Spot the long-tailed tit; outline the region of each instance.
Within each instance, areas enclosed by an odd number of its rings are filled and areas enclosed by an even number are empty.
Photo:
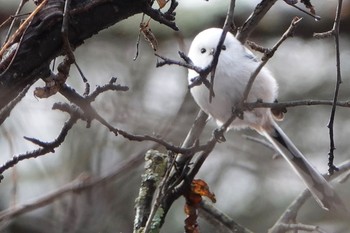
[[[232,109],[241,101],[244,91],[252,73],[255,71],[259,64],[255,56],[234,37],[231,33],[227,33],[219,58],[216,70],[213,87],[215,96],[210,100],[209,95],[209,89],[204,85],[195,86],[191,88],[191,92],[195,100],[202,110],[215,119],[219,126],[226,122],[232,115]],[[324,178],[307,160],[299,150],[295,146],[274,120],[274,116],[269,108],[256,108],[250,111],[245,111],[243,115],[243,119],[236,118],[231,124],[229,128],[239,129],[248,127],[255,130],[269,140],[283,156],[295,171],[302,179],[318,203],[325,209],[343,209],[342,202],[331,186]],[[222,33],[222,29],[216,28],[210,28],[199,33],[194,39],[191,45],[188,56],[192,61],[194,65],[204,69],[210,65]],[[266,102],[274,102],[277,96],[278,86],[275,79],[267,69],[263,68],[256,78],[250,91],[246,101],[251,102],[261,101]],[[193,70],[189,70],[188,75],[188,80],[190,84],[198,74]]]

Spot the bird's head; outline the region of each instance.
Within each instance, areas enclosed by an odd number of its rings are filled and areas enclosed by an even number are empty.
[[[199,33],[194,39],[191,45],[188,56],[196,66],[203,68],[209,66],[212,61],[214,55],[220,40],[221,35],[223,31],[221,28],[209,28]],[[221,49],[220,57],[224,57],[230,55],[232,56],[234,51],[238,47],[243,47],[240,43],[231,33],[227,33],[226,37]]]

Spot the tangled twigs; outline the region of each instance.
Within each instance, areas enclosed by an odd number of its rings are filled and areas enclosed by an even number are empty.
[[[120,91],[124,91],[128,89],[127,87],[115,84],[117,78],[112,78],[110,82],[104,86],[98,88],[90,95],[84,98],[73,91],[75,90],[68,88],[64,83],[59,90],[64,89],[69,99],[73,100],[77,106],[64,103],[57,103],[53,105],[53,109],[60,110],[66,112],[70,115],[70,118],[63,126],[61,131],[55,140],[51,142],[44,142],[34,138],[25,137],[25,139],[39,146],[40,148],[33,151],[18,155],[14,156],[8,161],[0,167],[0,180],[1,182],[3,172],[12,167],[22,160],[33,158],[52,152],[63,143],[69,131],[77,121],[79,119],[89,122],[94,119],[91,115],[95,114],[87,114],[84,110],[88,109],[99,116],[95,111],[90,105],[96,98],[100,94],[105,92],[109,90]]]
[[[129,140],[134,141],[152,141],[158,143],[163,146],[168,150],[172,151],[175,153],[179,153],[186,154],[200,151],[205,149],[206,145],[199,146],[195,146],[188,148],[184,148],[176,146],[160,138],[147,135],[137,135],[131,134],[123,130],[114,127],[110,124],[99,114],[96,111],[91,105],[91,101],[90,96],[84,97],[75,92],[76,91],[64,84],[60,90],[60,93],[64,96],[70,101],[80,107],[83,112],[86,119],[92,120],[96,120],[106,127],[109,130],[116,135],[120,135]],[[111,86],[107,86],[107,90],[112,90]]]

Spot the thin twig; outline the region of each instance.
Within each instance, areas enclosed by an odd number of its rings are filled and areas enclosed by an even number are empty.
[[[124,86],[119,84],[115,84],[115,83],[117,80],[117,78],[113,77],[109,82],[109,83],[103,86],[97,86],[94,92],[84,98],[89,102],[94,102],[98,95],[99,95],[107,91],[127,91],[130,89],[126,86]]]
[[[332,33],[334,37],[336,54],[336,83],[334,93],[333,104],[330,117],[329,122],[327,126],[329,129],[330,144],[330,148],[328,156],[329,162],[328,160],[328,165],[329,169],[328,170],[331,175],[334,171],[337,170],[336,166],[334,164],[334,152],[335,148],[334,135],[334,122],[337,103],[339,92],[341,82],[342,84],[340,57],[340,52],[339,31],[341,14],[342,4],[342,0],[338,0],[338,3],[336,15],[332,31],[334,32]]]
[[[270,108],[281,109],[294,107],[311,106],[333,106],[334,103],[333,100],[290,100],[292,101],[270,103],[264,102],[244,103],[243,108],[243,110],[251,110],[255,108]],[[336,104],[338,107],[342,107],[349,108],[350,106],[350,100],[345,100],[347,101],[337,101]]]
[[[7,42],[10,36],[15,23],[17,21],[17,17],[25,4],[26,2],[27,4],[28,0],[21,0],[21,1],[18,7],[12,20],[6,36],[4,42],[5,43]]]
[[[217,45],[216,50],[213,56],[213,59],[210,66],[211,66],[210,85],[211,83],[209,90],[209,102],[211,102],[213,97],[215,97],[214,88],[214,84],[216,69],[221,51],[222,51],[222,47],[224,43],[226,36],[227,32],[230,30],[234,20],[233,15],[234,17],[235,1],[236,0],[231,0],[230,3],[229,9],[228,9],[223,29],[221,36]]]
[[[157,62],[156,67],[160,67],[166,65],[177,65],[181,66],[185,68],[191,69],[195,71],[200,74],[205,73],[204,69],[201,68],[197,66],[193,65],[192,61],[182,52],[179,52],[180,57],[184,59],[186,61],[184,62],[176,61],[162,56],[156,53],[155,52],[155,56],[160,58],[163,60]],[[209,73],[208,71],[207,73]]]
[[[6,50],[8,48],[22,36],[27,27],[30,23],[34,17],[46,4],[48,0],[44,0],[26,19],[25,20],[11,37],[2,47],[0,50],[0,58],[2,57]]]
[[[317,15],[311,13],[301,8],[294,3],[295,2],[291,3],[292,2],[288,1],[285,0],[286,3],[291,6],[304,13],[312,17],[317,21],[321,20],[321,17]]]
[[[65,139],[69,131],[79,118],[76,116],[71,116],[71,118],[65,123],[56,139],[54,141],[45,143],[45,144],[41,143],[41,148],[35,150],[27,153],[14,156],[4,164],[0,167],[0,176],[2,176],[3,172],[17,164],[19,162],[26,159],[35,158],[39,156],[44,155],[50,152],[53,152]],[[1,180],[4,177],[0,177],[0,182]]]
[[[11,111],[17,103],[19,103],[26,94],[29,89],[31,85],[32,84],[29,84],[25,87],[24,87],[22,91],[10,102],[4,107],[1,109],[0,110],[0,126],[5,121],[10,114]]]
[[[302,18],[295,17],[292,21],[289,27],[279,40],[277,42],[268,53],[265,53],[259,65],[256,69],[252,74],[246,86],[243,96],[241,100],[240,106],[243,106],[245,101],[247,100],[249,94],[255,80],[258,74],[268,61],[274,54],[282,43],[288,38],[292,36],[293,36],[295,29],[297,25],[302,19]]]

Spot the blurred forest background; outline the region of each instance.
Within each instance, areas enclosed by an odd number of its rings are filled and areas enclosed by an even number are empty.
[[[0,210],[31,202],[44,195],[58,189],[83,174],[93,177],[101,177],[119,168],[122,163],[133,156],[142,157],[135,166],[105,185],[96,187],[80,193],[68,194],[49,205],[0,223],[0,232],[12,233],[71,232],[121,232],[125,233],[132,232],[135,199],[138,193],[143,166],[142,153],[156,146],[149,142],[134,142],[113,134],[93,121],[90,129],[81,121],[73,127],[64,143],[53,153],[34,159],[23,161],[3,174],[5,178],[0,185]],[[142,15],[136,15],[111,27],[88,40],[74,52],[78,61],[93,90],[97,85],[104,85],[113,77],[117,77],[117,83],[128,86],[130,90],[126,92],[104,93],[93,105],[112,125],[135,134],[157,135],[176,145],[181,145],[199,109],[187,91],[187,69],[176,66],[155,67],[157,59],[148,43],[141,37],[139,55],[135,62],[136,43]],[[216,206],[238,222],[257,232],[266,232],[289,204],[305,187],[283,159],[272,159],[274,152],[260,144],[246,139],[244,135],[259,137],[256,133],[245,130],[227,133],[225,143],[218,144],[199,172],[198,177],[205,180],[217,197]],[[279,101],[310,99],[332,99],[336,76],[334,43],[332,38],[317,40],[312,37],[313,33],[328,31],[333,25],[337,1],[313,1],[317,14],[323,18],[318,22],[312,18],[280,1],[275,4],[249,39],[265,47],[271,47],[283,33],[294,16],[304,17],[294,37],[287,40],[268,63],[269,68],[275,76],[280,86]],[[0,164],[4,163],[12,156],[36,149],[35,145],[25,140],[23,136],[33,137],[45,141],[54,140],[68,116],[64,113],[51,110],[53,103],[65,100],[58,94],[47,99],[36,99],[32,94],[35,87],[44,85],[44,81],[38,81],[0,128]],[[151,21],[150,25],[159,43],[157,54],[180,61],[177,52],[181,50],[187,53],[191,40],[198,32],[210,27],[222,27],[226,14],[229,1],[221,0],[180,0],[176,18],[180,32],[176,33],[167,27]],[[329,137],[327,125],[330,114],[330,106],[313,106],[289,108],[284,121],[279,124],[311,162],[323,173],[327,171],[327,154],[329,150]],[[349,221],[323,211],[314,200],[309,200],[300,213],[298,221],[320,226],[329,232],[350,232]],[[340,91],[340,100],[350,100],[350,1],[344,1],[343,7],[340,39],[343,82]],[[335,124],[336,164],[349,159],[350,110],[345,108],[337,108]],[[184,199],[180,198],[172,207],[162,231],[168,233],[183,232],[185,215],[183,211]],[[236,25],[240,26],[260,1],[254,0],[248,1],[236,0],[235,19]],[[9,0],[0,0],[0,23],[16,11],[19,1]],[[67,83],[81,93],[85,90],[78,71],[73,66]],[[333,185],[350,208],[350,194],[349,183]],[[202,232],[215,232],[216,228],[203,219],[199,219]],[[210,120],[202,137],[203,142],[209,138],[215,124]],[[7,25],[0,29],[1,44],[7,31]],[[35,6],[29,1],[24,12],[30,12]]]

